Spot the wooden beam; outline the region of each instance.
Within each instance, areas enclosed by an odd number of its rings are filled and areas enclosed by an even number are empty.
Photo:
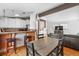
[[[45,16],[50,14],[58,12],[72,7],[79,5],[79,3],[65,3],[63,4],[58,6],[49,10],[43,12],[39,14],[39,17]]]

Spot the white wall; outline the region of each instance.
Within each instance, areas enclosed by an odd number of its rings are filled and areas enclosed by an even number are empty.
[[[30,17],[30,29],[31,29],[35,30],[36,28],[36,19],[37,21],[36,16],[36,12],[35,12],[31,14]]]
[[[64,24],[68,24],[68,22],[55,22],[47,21],[47,33],[54,33],[55,26],[58,26]],[[64,28],[64,33],[68,33],[68,28],[67,30],[65,26]]]
[[[0,28],[8,28],[6,27],[11,28],[25,28],[27,23],[28,25],[29,23],[29,21],[28,20],[24,20],[17,18],[0,18]]]
[[[69,25],[68,30],[70,32],[67,32],[71,34],[75,34],[79,33],[79,19],[74,21],[68,22],[68,27]]]
[[[75,6],[75,7],[64,10],[56,13],[52,14],[42,17],[42,19],[46,19],[47,21],[47,25],[48,33],[55,31],[54,30],[54,25],[67,24],[68,27],[66,27],[68,28],[64,30],[64,33],[67,34],[77,34],[79,31],[79,6]]]

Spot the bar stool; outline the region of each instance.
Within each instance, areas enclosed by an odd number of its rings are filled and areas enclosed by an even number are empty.
[[[12,38],[8,38],[7,41],[6,53],[6,54],[10,51],[8,50],[14,49],[14,50],[16,54],[16,39]]]
[[[30,35],[27,36],[28,41],[32,41],[33,39],[34,38]]]
[[[11,38],[13,37],[6,39],[7,43],[6,50],[6,56],[7,54],[8,52],[9,54],[9,50],[13,49],[16,55],[16,38]]]

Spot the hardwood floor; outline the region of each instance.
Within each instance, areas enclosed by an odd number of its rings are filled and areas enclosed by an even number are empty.
[[[16,49],[16,54],[13,52],[8,53],[7,56],[26,56],[26,51],[25,47],[20,47]],[[6,56],[6,54],[3,54],[3,56]]]
[[[19,47],[21,48],[17,48],[16,53],[16,54],[13,52],[8,53],[7,56],[26,56],[26,54],[25,47]],[[74,50],[66,47],[64,47],[64,55],[67,56],[79,56],[79,51]],[[3,56],[6,56],[4,53]]]
[[[79,56],[79,51],[72,49],[65,47],[64,48],[64,52],[65,56]]]

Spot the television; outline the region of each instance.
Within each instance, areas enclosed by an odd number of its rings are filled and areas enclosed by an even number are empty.
[[[55,26],[55,30],[63,30],[63,26]]]

